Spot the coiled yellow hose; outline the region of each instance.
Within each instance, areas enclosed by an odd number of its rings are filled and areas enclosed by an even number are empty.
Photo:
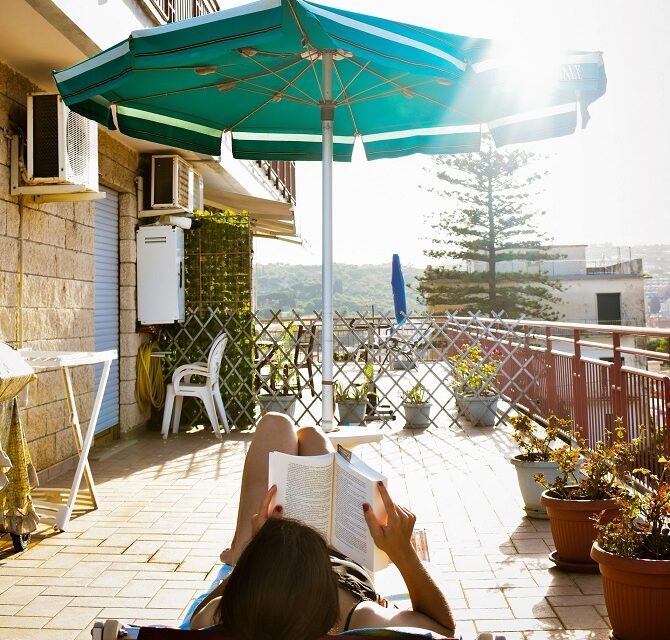
[[[136,362],[136,382],[135,397],[141,409],[145,410],[152,406],[158,409],[163,407],[165,400],[165,388],[160,358],[152,358],[151,355],[158,347],[158,335],[156,337],[144,343],[138,350]]]

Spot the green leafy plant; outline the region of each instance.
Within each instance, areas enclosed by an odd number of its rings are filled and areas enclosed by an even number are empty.
[[[426,388],[420,383],[418,383],[408,390],[403,390],[402,405],[421,404],[428,402],[430,396]]]
[[[629,487],[617,497],[618,514],[609,522],[602,522],[599,516],[596,516],[596,527],[598,531],[597,542],[603,550],[620,556],[643,559],[670,560],[670,460],[662,456],[657,460],[661,466],[660,474],[656,474],[645,468],[632,469],[632,475],[639,474],[646,478],[649,491],[639,492]]]
[[[565,445],[552,452],[550,459],[558,464],[558,468],[561,473],[554,481],[548,482],[542,473],[533,477],[543,488],[552,490],[554,496],[562,499],[585,500],[598,500],[619,497],[625,490],[625,485],[621,479],[631,467],[639,447],[639,438],[631,441],[626,441],[624,429],[619,418],[613,430],[605,430],[605,438],[596,442],[593,448],[589,448],[584,438],[579,435],[574,435],[578,446]]]
[[[252,237],[248,213],[228,210],[195,212],[194,217],[202,221],[202,226],[184,234],[186,324],[162,325],[160,336],[160,350],[173,355],[162,359],[165,382],[169,382],[174,368],[184,363],[198,361],[208,349],[214,336],[222,330],[228,334],[229,340],[226,355],[221,364],[220,377],[224,402],[230,423],[241,429],[255,424],[254,409],[255,405],[253,389],[255,376],[251,278]],[[192,425],[206,418],[201,403],[184,403],[183,419]]]
[[[552,456],[560,441],[559,432],[569,430],[569,422],[558,418],[553,415],[549,417],[547,426],[543,427],[524,414],[517,414],[510,419],[510,423],[513,429],[512,437],[521,450],[520,459],[535,462],[547,462],[552,460]]]
[[[295,338],[294,335],[296,329],[291,323],[283,333],[279,339],[277,347],[271,357],[269,363],[269,372],[272,388],[281,390],[284,395],[288,395],[292,386],[296,384],[297,372],[292,361],[291,356],[293,352]]]
[[[359,401],[363,402],[367,400],[369,384],[367,380],[365,382],[358,384],[351,383],[343,386],[339,381],[336,381],[334,385],[334,394],[336,402],[351,400]]]
[[[495,352],[485,353],[480,346],[473,344],[462,346],[461,353],[450,356],[449,360],[453,366],[452,377],[452,386],[456,392],[466,395],[496,395],[495,379],[500,367],[501,359]]]

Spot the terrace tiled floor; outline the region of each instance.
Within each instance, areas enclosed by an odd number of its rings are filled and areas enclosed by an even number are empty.
[[[0,640],[67,640],[89,638],[92,621],[111,617],[139,623],[177,624],[192,598],[206,589],[218,568],[218,554],[232,537],[243,459],[252,435],[236,433],[219,442],[204,432],[181,434],[165,442],[153,431],[141,437],[93,451],[91,465],[101,498],[101,508],[75,518],[65,533],[45,532],[35,536],[27,552],[11,554],[8,537],[0,538]],[[525,519],[514,471],[506,459],[513,448],[509,434],[502,429],[451,429],[444,427],[420,432],[400,431],[385,438],[381,445],[360,446],[356,452],[387,475],[393,497],[417,513],[417,525],[427,531],[432,562],[458,620],[457,632],[468,640],[485,630],[504,633],[509,640],[604,640],[609,634],[600,576],[561,573],[546,559],[552,545],[548,522]],[[381,592],[399,593],[391,570],[377,580]]]

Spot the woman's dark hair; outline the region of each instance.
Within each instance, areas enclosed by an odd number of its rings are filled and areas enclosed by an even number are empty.
[[[339,616],[337,581],[331,567],[328,548],[323,538],[314,530],[296,521],[288,519],[270,518],[248,544],[227,581],[218,612],[221,626],[225,633],[241,640],[312,640],[326,634],[337,621]]]

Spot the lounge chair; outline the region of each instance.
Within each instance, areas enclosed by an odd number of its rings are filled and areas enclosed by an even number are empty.
[[[234,640],[232,637],[223,636],[213,628],[201,630],[189,630],[161,627],[137,627],[121,625],[117,620],[108,620],[103,623],[97,621],[92,630],[92,640],[115,640],[119,639],[132,640]],[[349,640],[378,640],[382,638],[401,640],[412,640],[443,639],[445,637],[428,632],[422,633],[414,633],[408,630],[374,629],[351,630],[335,636],[331,635],[323,636],[320,640],[332,640],[332,638],[341,638]],[[496,635],[489,633],[481,633],[476,640],[505,640],[504,636]]]
[[[188,611],[180,628],[173,628],[157,626],[145,626],[125,625],[117,620],[111,619],[104,621],[96,621],[91,631],[92,640],[115,640],[119,639],[132,640],[234,640],[223,635],[214,628],[199,630],[191,630],[187,629],[189,621],[199,602],[229,574],[230,567],[224,564],[207,592],[203,594],[194,601]],[[341,637],[348,640],[375,640],[382,638],[401,640],[426,640],[432,638],[438,639],[445,637],[427,632],[419,634],[405,630],[373,629],[359,629],[345,632],[336,636],[324,636],[323,640]],[[481,633],[476,640],[505,640],[504,636],[496,635],[489,633]]]

